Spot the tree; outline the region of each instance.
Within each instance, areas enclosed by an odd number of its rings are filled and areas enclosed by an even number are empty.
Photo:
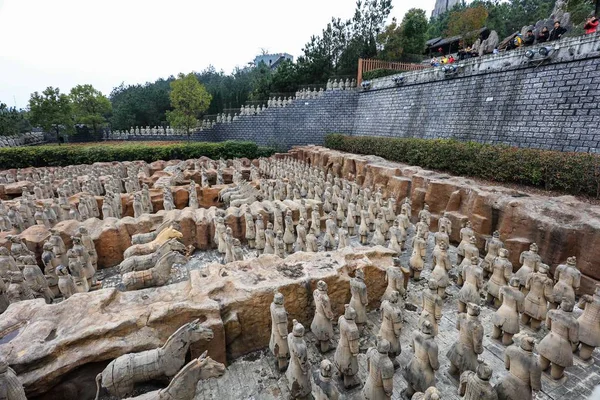
[[[423,52],[427,40],[428,24],[425,11],[420,9],[413,8],[408,11],[403,18],[402,22],[399,26],[394,18],[391,24],[386,27],[385,31],[378,36],[378,40],[381,50],[378,57],[391,61],[396,61],[406,59],[411,62],[409,55],[416,55],[420,56]]]
[[[460,11],[455,11],[451,12],[448,25],[447,36],[462,36],[465,43],[472,44],[479,35],[476,31],[484,27],[488,16],[488,12],[484,5],[479,4],[475,7],[471,7]]]
[[[428,23],[425,10],[415,8],[411,8],[404,16],[401,25],[402,38],[404,53],[407,54],[414,54],[419,55],[423,53],[427,39]]]
[[[92,85],[87,84],[85,85],[78,85],[73,88],[70,93],[70,97],[73,105],[73,110],[76,123],[83,124],[91,127],[94,133],[98,133],[98,128],[104,124],[112,111],[112,106],[109,100],[99,91],[95,89]]]
[[[54,88],[50,86],[41,93],[35,92],[31,95],[29,102],[29,109],[31,124],[42,127],[45,131],[54,131],[59,139],[59,145],[62,140],[61,131],[68,133],[73,132],[73,112],[71,102],[69,96],[60,92],[59,88]]]
[[[148,82],[143,85],[130,85],[126,86],[123,84],[113,89],[110,95],[110,100],[112,104],[112,113],[111,124],[113,129],[124,130],[128,130],[132,127],[139,126],[160,126],[166,123],[166,112],[171,109],[171,105],[169,96],[170,88],[170,84],[175,78],[172,76],[166,79],[159,79],[154,82]]]
[[[198,116],[209,108],[212,98],[203,85],[198,80],[194,73],[185,74],[180,73],[177,79],[170,83],[171,88],[170,99],[173,110],[167,113],[167,119],[173,127],[185,129],[189,139],[191,129],[195,128],[198,123]]]
[[[19,133],[26,132],[31,128],[26,117],[26,113],[22,110],[18,110],[13,107],[9,107],[0,101],[0,136],[14,135]]]

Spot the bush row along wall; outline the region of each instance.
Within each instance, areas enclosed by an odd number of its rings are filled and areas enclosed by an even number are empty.
[[[83,164],[91,164],[96,162],[129,161],[142,160],[149,162],[159,160],[200,158],[204,156],[213,159],[228,159],[242,157],[251,159],[271,155],[275,152],[273,148],[260,147],[254,142],[241,142],[228,141],[219,143],[197,143],[153,144],[134,143],[95,145],[86,146],[50,145],[31,147],[17,147],[0,149],[0,169],[52,166],[63,166]]]
[[[511,182],[540,187],[550,190],[559,190],[574,194],[583,194],[600,198],[600,156],[595,154],[562,152],[511,147],[503,145],[493,145],[474,142],[463,142],[447,139],[428,140],[411,138],[407,139],[365,136],[348,136],[337,134],[327,135],[325,145],[331,149],[360,154],[375,155],[390,160],[431,169],[444,171],[463,176],[477,177],[496,182]]]

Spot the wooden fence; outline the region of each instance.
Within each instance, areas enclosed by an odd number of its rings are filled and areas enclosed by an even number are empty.
[[[357,84],[360,85],[363,79],[363,74],[367,72],[381,69],[386,70],[396,70],[400,72],[407,71],[412,71],[421,70],[429,67],[421,64],[394,62],[372,59],[359,59],[358,64],[358,71]]]

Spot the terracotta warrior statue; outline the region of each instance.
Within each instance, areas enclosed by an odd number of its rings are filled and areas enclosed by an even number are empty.
[[[438,292],[437,282],[431,278],[428,282],[428,289],[424,290],[422,296],[422,309],[418,324],[420,326],[426,321],[430,322],[431,326],[431,335],[436,336],[438,332],[438,325],[442,315],[441,314],[443,301],[439,295]]]
[[[457,263],[460,264],[465,256],[464,250],[464,246],[470,243],[470,238],[475,235],[474,231],[472,228],[470,221],[467,221],[464,226],[460,231],[460,242],[457,248],[457,253],[458,257],[457,259]]]
[[[73,278],[70,274],[66,266],[59,265],[56,270],[58,277],[58,290],[62,295],[64,299],[67,299],[74,294],[78,292],[74,282]]]
[[[274,247],[274,242],[275,240],[273,228],[273,224],[270,222],[267,223],[267,227],[265,230],[265,246],[263,252],[265,254],[275,254]]]
[[[278,231],[274,240],[274,254],[277,256],[281,258],[285,258],[285,249],[286,245],[283,239],[283,233],[280,231]]]
[[[551,367],[551,377],[556,380],[561,379],[564,374],[564,369],[573,365],[573,353],[577,348],[579,344],[579,325],[572,313],[574,304],[567,299],[563,299],[559,309],[551,310],[547,313],[546,321],[546,325],[550,332],[539,342],[538,349],[541,369],[544,371]]]
[[[300,251],[306,251],[306,235],[307,237],[306,230],[305,222],[304,218],[300,218],[297,226],[296,227],[296,237],[297,237],[294,250],[297,252]]]
[[[368,242],[367,239],[369,231],[369,219],[368,212],[364,209],[360,211],[361,219],[361,221],[359,226],[359,230],[360,242],[363,245],[367,245]]]
[[[402,233],[399,227],[399,222],[396,220],[394,220],[392,225],[389,230],[389,236],[390,238],[388,248],[396,252],[399,256],[402,252]]]
[[[435,371],[439,369],[438,351],[438,347],[432,334],[433,325],[426,320],[423,324],[419,324],[419,331],[414,334],[412,342],[414,353],[411,359],[403,371],[403,375],[407,383],[407,388],[405,394],[409,399],[416,391],[424,392],[428,388],[436,385]]]
[[[379,332],[379,336],[386,340],[390,343],[389,356],[396,370],[400,365],[396,358],[401,352],[400,336],[403,326],[403,320],[402,311],[399,300],[400,295],[396,290],[390,293],[390,299],[383,301],[380,308],[381,310],[382,322]]]
[[[426,242],[423,231],[417,231],[417,235],[413,242],[413,248],[411,256],[409,262],[411,268],[410,271],[410,276],[416,280],[420,280],[420,276],[421,272],[424,268],[425,259],[426,253]]]
[[[484,362],[479,362],[476,372],[468,371],[463,372],[460,377],[459,390],[459,395],[466,400],[498,400],[498,396],[494,387],[489,383],[492,376],[492,369]]]
[[[581,274],[576,265],[576,257],[568,257],[566,264],[560,264],[556,269],[554,273],[554,279],[556,283],[554,286],[552,299],[550,304],[550,308],[555,308],[565,299],[574,304],[575,302],[575,293],[579,288],[580,284]]]
[[[500,288],[507,285],[512,275],[512,263],[507,258],[509,251],[503,248],[499,250],[499,256],[494,261],[492,265],[492,274],[487,286],[487,301],[494,304],[496,306],[500,306],[500,300],[499,296]]]
[[[438,287],[438,294],[443,298],[447,297],[445,291],[450,284],[450,279],[448,273],[448,271],[452,269],[452,267],[447,251],[447,243],[443,241],[434,249],[433,256],[434,268],[433,268],[430,279],[436,280]]]
[[[340,400],[342,397],[333,380],[334,368],[332,363],[325,358],[320,365],[319,371],[313,372],[314,386],[313,384],[312,394],[315,400]]]
[[[23,269],[22,271],[25,282],[36,297],[42,297],[47,304],[51,304],[54,298],[54,294],[50,289],[47,281],[43,273],[37,264],[33,256],[20,257],[23,263]]]
[[[280,372],[286,371],[288,364],[289,350],[287,341],[288,333],[288,316],[284,304],[284,296],[280,293],[276,291],[273,301],[270,306],[271,320],[271,333],[269,347],[271,351],[277,360],[277,366]]]
[[[361,269],[355,269],[355,277],[350,279],[350,285],[351,297],[350,304],[356,313],[355,323],[361,330],[365,327],[367,320],[367,310],[366,308],[368,304],[367,288],[364,279],[364,271]]]
[[[600,285],[597,284],[595,288],[595,292],[593,296],[587,295],[583,295],[579,303],[579,308],[583,309],[583,312],[577,320],[579,324],[579,339],[581,346],[579,352],[579,356],[582,360],[586,361],[590,359],[595,348],[600,346]]]
[[[366,400],[391,400],[393,392],[393,388],[394,366],[388,355],[390,348],[390,343],[382,337],[377,337],[376,347],[367,349],[367,378],[362,393]]]
[[[294,251],[293,247],[296,240],[294,233],[294,227],[291,210],[288,209],[286,213],[285,220],[285,231],[282,238],[285,245],[285,249],[288,254],[290,254]]]
[[[525,289],[529,292],[524,300],[523,311],[521,318],[523,325],[530,323],[532,329],[537,331],[540,327],[542,321],[545,321],[548,308],[548,303],[552,298],[552,279],[548,277],[549,266],[540,262],[537,272],[533,272],[528,275],[525,284]]]
[[[509,346],[505,352],[505,368],[510,372],[504,375],[495,387],[499,400],[533,400],[533,394],[541,390],[541,375],[542,371],[538,361],[537,356],[533,353],[534,345],[534,338],[527,336],[521,338],[520,346],[514,345]]]
[[[541,258],[538,253],[538,247],[536,243],[531,243],[529,251],[525,251],[521,253],[519,261],[522,265],[516,273],[515,275],[519,280],[520,284],[520,288],[525,296],[528,294],[528,290],[526,287],[525,289],[527,277],[532,273],[538,271],[538,267],[542,262]]]
[[[345,304],[345,312],[338,320],[338,325],[340,333],[340,337],[334,357],[334,362],[342,379],[345,388],[349,389],[360,384],[361,382],[358,376],[358,367],[359,341],[359,330],[355,322],[356,314],[351,305]]]
[[[399,258],[393,258],[394,262],[392,266],[388,267],[386,270],[386,274],[385,279],[387,282],[387,287],[381,299],[382,304],[384,300],[391,300],[393,292],[397,292],[402,298],[406,295],[405,282],[404,275],[402,271]]]
[[[260,214],[257,218],[255,226],[256,230],[255,247],[259,256],[263,251],[265,247],[266,238],[265,233],[265,228],[263,219],[261,215]]]
[[[306,237],[306,251],[309,252],[317,252],[319,251],[318,247],[318,243],[314,228],[312,225],[309,230],[309,232]]]
[[[290,396],[294,399],[306,397],[311,393],[310,368],[306,343],[304,339],[304,326],[294,319],[293,324],[292,333],[288,334],[288,346],[290,353],[290,361],[286,371],[286,375]]]
[[[480,311],[480,307],[470,302],[467,306],[467,313],[460,313],[457,317],[457,321],[456,326],[459,331],[459,339],[453,345],[447,354],[450,364],[449,373],[452,375],[458,375],[465,371],[476,371],[478,364],[478,355],[483,354],[483,338],[484,330],[479,317]]]
[[[5,400],[27,400],[27,399],[23,385],[14,370],[10,368],[8,364],[4,359],[0,359],[0,399]]]
[[[503,243],[500,239],[500,235],[499,231],[494,231],[491,238],[486,240],[485,247],[486,255],[482,263],[482,267],[484,271],[484,277],[487,278],[491,272],[494,259],[499,255],[499,249],[505,247]]]
[[[503,345],[507,346],[513,343],[513,336],[520,332],[519,321],[519,315],[523,309],[524,296],[519,289],[519,279],[516,277],[512,277],[508,285],[501,288],[499,293],[502,304],[498,310],[493,314],[492,319],[493,329],[492,338],[502,340]]]
[[[457,283],[461,287],[464,283],[462,280],[462,269],[471,263],[471,257],[479,257],[479,250],[476,244],[476,237],[472,235],[469,239],[469,243],[465,244],[463,248],[464,257],[461,262],[458,266],[457,271],[458,274]],[[485,276],[485,269],[484,271],[484,278]]]
[[[256,228],[252,214],[248,210],[245,214],[245,237],[247,241],[249,249],[255,248],[256,240]]]
[[[317,282],[317,288],[313,293],[313,297],[315,305],[315,312],[313,320],[311,324],[311,330],[319,342],[320,344],[320,351],[324,353],[331,349],[332,341],[334,335],[332,323],[334,316],[327,291],[327,284],[321,280]]]
[[[481,301],[480,292],[483,288],[484,284],[483,277],[483,271],[479,264],[479,257],[471,257],[471,264],[465,267],[461,272],[464,283],[458,294],[458,309],[459,313],[464,313],[467,309],[467,304],[471,303],[479,305]]]

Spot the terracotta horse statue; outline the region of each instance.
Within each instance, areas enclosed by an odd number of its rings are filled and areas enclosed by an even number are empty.
[[[175,376],[171,381],[167,388],[143,394],[131,399],[138,400],[193,400],[195,396],[198,381],[223,376],[225,369],[224,364],[217,362],[206,356],[206,352],[198,358],[193,360],[184,366]]]
[[[169,279],[172,266],[183,257],[185,262],[185,258],[178,252],[174,251],[170,251],[161,257],[152,268],[146,270],[129,272],[122,275],[122,286],[124,291],[143,289],[148,287],[161,286],[165,285]]]
[[[100,392],[100,387],[104,387],[111,395],[123,398],[132,393],[135,384],[164,377],[170,378],[176,375],[184,364],[186,354],[191,344],[200,340],[210,340],[214,337],[212,330],[201,325],[197,319],[180,327],[177,331],[170,336],[162,347],[137,353],[125,354],[115,359],[96,377],[97,389],[96,400],[98,399]]]
[[[150,254],[138,256],[133,256],[126,259],[119,265],[119,270],[121,274],[129,272],[146,270],[151,268],[166,254],[171,251],[176,251],[183,255],[187,253],[187,248],[177,239],[173,238],[160,245],[156,252]],[[181,258],[183,259],[176,261],[180,263],[185,263],[184,257]]]
[[[179,239],[183,237],[183,234],[172,227],[167,228],[162,230],[153,241],[145,244],[136,244],[131,246],[125,250],[124,254],[124,258],[128,258],[132,256],[136,256],[149,254],[155,252],[160,245],[172,238],[177,238]]]

